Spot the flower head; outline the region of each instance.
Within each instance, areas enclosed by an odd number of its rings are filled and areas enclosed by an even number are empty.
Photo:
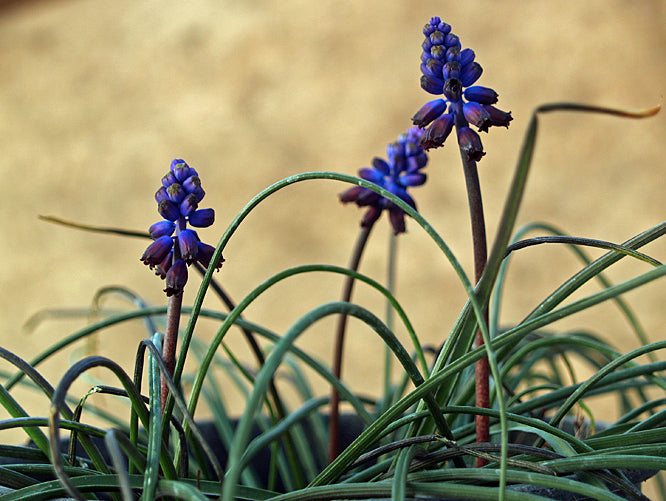
[[[155,194],[155,199],[158,205],[158,212],[164,219],[150,226],[149,233],[154,242],[150,244],[142,256],[141,261],[155,271],[156,275],[166,280],[166,295],[170,296],[181,292],[187,280],[187,266],[197,261],[205,267],[209,266],[215,248],[200,241],[196,231],[187,228],[187,223],[194,227],[208,227],[214,223],[214,209],[199,209],[198,205],[205,195],[197,172],[181,159],[176,159],[171,162],[170,170],[162,179],[162,185]],[[215,268],[220,268],[224,260],[222,258]]]
[[[407,188],[423,185],[426,180],[426,174],[419,171],[427,165],[428,157],[420,143],[424,131],[417,127],[412,127],[395,142],[387,145],[387,153],[388,161],[375,157],[372,162],[372,167],[363,168],[359,170],[359,177],[372,182],[391,192],[416,209],[415,201],[407,192]],[[372,225],[380,216],[384,209],[388,210],[391,223],[396,234],[405,232],[405,226],[404,211],[391,201],[369,189],[359,186],[355,186],[340,194],[340,200],[344,203],[354,202],[360,207],[368,207],[360,225],[367,227]]]
[[[479,63],[475,61],[475,52],[468,48],[462,49],[459,37],[451,33],[451,26],[441,21],[440,17],[433,17],[423,29],[425,39],[422,45],[421,66],[421,85],[428,93],[445,96],[427,103],[413,116],[413,124],[426,129],[420,143],[426,150],[442,146],[450,133],[454,125],[458,131],[458,138],[461,149],[469,160],[479,160],[484,154],[478,133],[469,128],[470,123],[486,133],[491,126],[508,126],[512,118],[510,112],[504,112],[492,106],[498,99],[498,94],[491,88],[474,85],[480,77],[483,70]]]

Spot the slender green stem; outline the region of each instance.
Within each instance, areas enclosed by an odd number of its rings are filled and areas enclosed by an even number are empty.
[[[547,243],[559,243],[573,245],[586,246],[600,248],[608,250],[614,250],[643,261],[654,266],[658,266],[663,263],[649,256],[634,250],[621,244],[617,244],[601,240],[563,235],[548,235],[515,241],[507,247],[505,255],[508,256],[511,252],[531,246]]]
[[[259,367],[263,366],[265,362],[265,357],[253,333],[248,329],[240,327],[242,332],[253,354],[257,360]],[[286,408],[278,392],[274,381],[271,381],[270,386],[271,397],[273,401],[278,420],[283,419],[287,414]],[[211,287],[226,306],[228,311],[232,311],[237,305],[230,296],[215,279],[211,279],[210,283]],[[207,269],[197,262],[194,265],[199,273],[204,276]]]
[[[242,332],[247,342],[259,365],[261,366],[265,363],[265,358],[263,353],[252,332],[246,329],[241,329]],[[211,279],[210,285],[220,299],[225,305],[230,312],[235,308],[236,304],[230,296],[215,279]],[[204,277],[206,273],[206,269],[199,263],[195,261],[194,265],[198,272]]]
[[[329,457],[332,462],[339,455],[339,392],[333,387],[331,391],[330,408],[329,433]],[[347,315],[343,315],[338,316],[338,321],[335,342],[333,364],[333,374],[337,379],[341,379],[342,369],[343,347],[347,321]],[[375,222],[366,226],[362,226],[352,253],[349,265],[349,269],[353,271],[358,271],[359,264],[368,239]],[[345,302],[350,302],[352,294],[354,282],[354,277],[350,275],[345,279],[341,301]]]
[[[392,294],[395,290],[395,274],[397,254],[397,236],[394,232],[390,232],[389,241],[389,252],[387,262],[387,288]],[[384,395],[387,400],[387,405],[392,399],[391,391],[392,371],[392,353],[388,346],[385,347],[384,370]],[[386,300],[386,324],[389,329],[393,331],[393,321],[394,315],[393,308],[390,302]]]
[[[287,416],[288,412],[275,384],[275,382],[272,378],[269,384],[269,390],[272,402],[275,409],[275,415],[271,414],[271,418],[274,424],[282,420]],[[246,328],[241,327],[241,330],[260,368],[265,364],[265,357],[255,337],[253,332]],[[237,305],[230,296],[215,279],[211,279],[210,286],[229,310],[232,311]],[[290,462],[294,468],[295,478],[300,478],[299,472],[296,466],[296,456],[295,447],[291,435],[287,434],[283,439],[286,452]],[[206,273],[206,269],[200,263],[196,262],[194,264],[198,272],[204,277]]]

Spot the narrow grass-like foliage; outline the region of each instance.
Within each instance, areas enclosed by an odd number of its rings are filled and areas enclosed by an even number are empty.
[[[471,279],[444,238],[420,212],[395,193],[365,179],[335,172],[304,172],[279,180],[253,197],[224,230],[202,277],[194,303],[180,309],[179,350],[172,376],[163,356],[165,317],[175,314],[173,307],[148,305],[139,294],[118,286],[101,288],[91,301],[98,320],[61,339],[29,361],[0,347],[0,356],[10,368],[3,368],[0,404],[12,418],[0,422],[0,429],[22,428],[31,443],[0,445],[2,499],[44,499],[61,496],[151,500],[156,498],[290,501],[389,498],[398,501],[414,498],[532,500],[568,493],[599,500],[646,499],[637,484],[666,469],[665,341],[649,342],[650,337],[623,295],[665,277],[666,264],[640,250],[666,233],[666,222],[640,232],[622,244],[569,235],[549,223],[535,223],[516,229],[517,217],[527,185],[541,114],[553,112],[592,112],[634,119],[653,116],[657,108],[636,113],[569,102],[539,106],[531,116],[488,258]],[[464,289],[468,300],[436,349],[425,346],[390,279],[388,286],[356,269],[313,263],[286,269],[262,281],[236,304],[213,276],[225,248],[252,210],[281,190],[298,190],[303,183],[333,183],[339,186],[359,186],[378,194],[409,217],[430,239],[458,280],[448,286]],[[328,317],[354,317],[385,345],[382,391],[375,395],[359,395],[327,365],[296,346],[294,342]],[[524,319],[513,325],[500,325],[500,304],[511,301],[504,288],[511,260],[520,259],[524,247],[556,245],[569,247],[581,269],[545,295]],[[246,319],[248,308],[283,281],[297,281],[313,275],[339,277],[349,285],[348,301],[331,300],[306,312],[282,334]],[[136,359],[132,375],[115,361],[95,353],[72,364],[59,380],[50,382],[41,374],[41,365],[82,339],[105,335],[111,327],[131,322],[137,325]],[[598,333],[582,329],[561,331],[556,322],[608,301],[616,303],[638,345],[627,353],[620,353]],[[313,385],[324,385],[351,408],[339,430],[349,432],[338,455],[329,461],[329,398],[316,395]],[[11,391],[19,386],[39,392],[52,403],[47,416],[29,416]],[[586,399],[601,395],[616,396],[622,417],[613,423],[593,413]],[[351,298],[351,284],[371,290],[386,301],[385,320]],[[127,405],[127,421],[109,416],[87,397],[98,393],[112,394]],[[487,407],[475,404],[475,364],[487,359],[490,384]],[[106,227],[92,227],[45,216],[46,221],[122,237],[147,238],[146,233]],[[72,384],[95,368],[105,368],[103,379],[82,397],[72,394]],[[636,261],[636,275],[614,285],[605,273],[621,260]],[[230,347],[226,336],[233,328],[241,329],[254,357],[248,361]],[[244,409],[238,416],[230,413],[225,391],[229,386],[244,395]],[[42,312],[29,322],[30,328],[59,315],[85,315],[87,311]],[[197,335],[200,319],[216,323],[215,335],[205,344]],[[113,312],[102,305],[108,296],[123,298],[132,308]],[[202,308],[207,294],[218,294],[227,311]],[[480,441],[475,417],[487,418],[489,438]],[[591,279],[599,282],[599,290],[571,300]],[[574,360],[588,367],[593,375],[577,381]],[[209,423],[198,421],[196,412],[205,405],[211,416]],[[88,412],[105,421],[108,426],[86,424]],[[604,255],[592,261],[584,248],[604,249]],[[397,258],[396,239],[391,237],[391,273]],[[409,343],[401,343],[397,330],[408,332]],[[395,358],[401,371],[390,369]],[[339,440],[336,414],[335,441]],[[483,344],[474,340],[479,331]]]

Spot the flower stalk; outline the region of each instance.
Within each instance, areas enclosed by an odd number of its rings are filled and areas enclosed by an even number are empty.
[[[478,284],[485,269],[487,258],[487,244],[484,215],[481,192],[476,162],[469,160],[461,148],[461,153],[468,197],[472,232],[475,278],[475,283]],[[486,356],[475,363],[475,377],[476,387],[475,391],[477,407],[486,409],[490,407],[489,368],[489,362]],[[482,443],[490,442],[489,422],[489,415],[475,415],[477,442]],[[483,346],[484,342],[480,328],[476,334],[475,345],[478,347]],[[485,466],[488,462],[481,457],[476,458],[477,467]],[[484,313],[486,325],[488,322],[488,308]]]
[[[424,133],[419,127],[412,127],[405,133],[400,135],[397,141],[387,145],[387,161],[377,157],[372,160],[372,167],[360,168],[359,177],[372,182],[390,191],[411,206],[417,208],[414,200],[406,189],[424,184],[428,176],[420,171],[427,165],[428,157],[420,142]],[[388,199],[367,188],[355,186],[340,194],[340,200],[344,203],[354,202],[358,207],[368,207],[361,220],[361,229],[350,259],[349,269],[357,271],[372,228],[385,209],[388,213],[394,235],[406,232],[405,212]],[[339,452],[339,394],[333,387],[330,402],[331,407],[329,429],[329,457],[331,461],[337,458]],[[344,341],[347,319],[346,315],[340,315],[337,326],[333,360],[333,373],[337,379],[341,379]],[[341,301],[350,302],[355,278],[348,276],[345,282]]]
[[[176,363],[177,341],[182,304],[182,294],[188,278],[187,266],[196,263],[205,268],[209,267],[215,248],[200,241],[196,231],[187,228],[187,224],[199,228],[211,226],[215,217],[213,209],[199,209],[199,204],[205,195],[198,173],[181,159],[174,159],[171,163],[169,172],[162,178],[162,185],[155,194],[158,212],[164,218],[150,226],[149,233],[153,241],[141,256],[141,261],[155,271],[156,275],[165,280],[166,286],[164,291],[169,298],[167,310],[163,357],[169,376],[173,376]],[[161,408],[165,410],[169,389],[164,378],[161,384]],[[216,270],[221,267],[223,260],[216,264]]]
[[[476,164],[485,154],[480,136],[470,125],[477,127],[479,132],[487,132],[492,125],[508,127],[512,118],[510,112],[505,112],[493,106],[498,100],[498,94],[491,88],[475,85],[484,70],[476,60],[474,51],[468,48],[463,49],[459,37],[451,32],[451,26],[444,22],[438,17],[434,17],[422,28],[425,39],[422,44],[421,87],[431,94],[443,95],[444,99],[436,99],[425,104],[413,117],[414,124],[425,129],[421,144],[425,149],[441,147],[454,128],[462,160],[470,213],[472,231],[475,279],[477,285],[484,272],[487,260],[487,245],[484,214],[478,172]],[[489,409],[489,360],[485,357],[475,365],[476,407]],[[477,442],[489,442],[489,417],[477,414],[476,421]],[[480,329],[476,334],[475,345],[481,347],[484,343]],[[478,468],[488,463],[484,458],[477,458]],[[484,322],[488,323],[488,310],[486,309]]]
[[[329,444],[329,459],[331,462],[336,459],[340,451],[339,448],[340,441],[339,434],[339,394],[336,388],[332,388],[330,399]],[[333,363],[333,374],[337,379],[341,379],[342,372],[343,352],[344,343],[347,321],[347,315],[339,315],[338,322],[336,330]],[[374,224],[374,221],[368,225],[362,225],[353,250],[349,265],[349,269],[356,272],[358,270],[363,252]],[[345,280],[341,301],[350,302],[353,290],[354,282],[354,277],[348,275]]]
[[[182,304],[182,291],[169,297],[167,307],[165,333],[163,345],[162,356],[168,372],[169,376],[173,376],[176,361],[177,343]],[[169,394],[169,389],[163,377],[161,384],[161,409],[165,408],[167,399]]]

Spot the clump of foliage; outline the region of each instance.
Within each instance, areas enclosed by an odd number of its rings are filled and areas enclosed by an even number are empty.
[[[648,117],[659,111],[631,112],[569,102],[539,106],[529,121],[494,240],[488,248],[477,164],[485,154],[479,133],[511,123],[511,114],[495,107],[499,96],[492,88],[476,85],[483,68],[446,23],[435,16],[424,27],[421,87],[441,97],[427,103],[413,116],[413,125],[387,146],[386,159],[376,158],[356,176],[331,172],[306,172],[282,179],[253,197],[227,226],[215,247],[201,241],[195,229],[213,225],[214,209],[198,208],[205,194],[198,172],[181,159],[174,159],[155,196],[161,218],[147,233],[79,225],[52,218],[45,219],[83,229],[153,240],[140,259],[166,281],[167,306],[150,306],[127,288],[102,288],[94,301],[113,294],[129,300],[135,307],[121,312],[100,312],[104,318],[60,340],[29,362],[1,348],[0,354],[17,372],[4,374],[0,402],[12,417],[2,422],[2,429],[23,427],[31,444],[2,446],[0,473],[4,499],[42,499],[67,495],[80,500],[94,495],[128,500],[138,498],[286,500],[433,497],[443,499],[548,499],[568,493],[595,499],[647,499],[635,485],[666,467],[666,398],[650,396],[666,389],[664,341],[650,343],[622,294],[664,277],[666,266],[639,250],[665,234],[666,222],[641,232],[622,244],[571,236],[543,223],[515,227],[534,151],[540,114],[563,111],[601,113],[630,118]],[[236,305],[222,286],[222,251],[248,214],[278,190],[302,182],[341,182],[349,185],[339,199],[365,209],[349,266],[305,265],[287,269],[265,280]],[[371,231],[386,211],[395,238],[405,238],[406,218],[432,239],[455,272],[469,299],[438,347],[424,347],[390,283],[388,287],[358,270]],[[454,130],[465,176],[473,235],[474,277],[470,279],[443,238],[418,209],[410,191],[426,182],[432,149],[443,146]],[[581,264],[580,270],[542,299],[532,312],[515,325],[499,326],[498,312],[509,262],[525,247],[546,244],[570,245]],[[281,335],[242,316],[249,305],[281,281],[315,272],[343,276],[342,297],[308,311]],[[403,371],[396,377],[387,368],[383,393],[370,398],[353,393],[341,378],[344,339],[350,315],[382,338],[388,354],[399,361]],[[148,332],[138,345],[133,375],[105,356],[93,355],[74,363],[54,386],[40,374],[39,364],[82,338],[103,335],[111,326],[142,319]],[[606,301],[616,302],[641,345],[624,355],[590,332],[559,332],[552,323]],[[293,345],[314,324],[329,316],[337,316],[336,343],[330,366]],[[10,391],[20,383],[43,393],[52,401],[48,417],[28,416]],[[601,429],[585,402],[588,396],[617,395],[622,417]],[[224,370],[246,396],[243,414],[230,415],[212,369]],[[352,300],[353,285],[363,284],[385,297],[391,309],[385,320]],[[127,403],[127,421],[112,418],[86,399],[95,392],[116,395]],[[95,367],[107,368],[111,379],[78,399],[69,391],[76,380]],[[646,270],[619,284],[611,284],[603,274],[622,259],[642,260]],[[242,361],[224,342],[232,326],[241,329],[255,359]],[[300,404],[289,406],[275,383],[277,370],[285,366]],[[304,371],[307,366],[332,388],[330,398],[314,397]],[[586,381],[572,381],[567,371],[575,354],[595,372]],[[183,306],[182,291],[192,280],[188,268],[198,269],[202,277],[194,304]],[[213,341],[205,345],[197,337],[197,323],[203,317],[218,322]],[[228,308],[226,312],[202,309],[205,294],[217,294]],[[600,290],[573,301],[569,297],[593,279],[601,284]],[[83,409],[108,420],[107,428],[85,423]],[[212,411],[211,422],[197,422],[193,417],[202,402]],[[405,346],[395,334],[394,314],[412,342]],[[583,249],[592,245],[608,252],[592,261]],[[355,412],[340,415],[339,402],[346,401]],[[196,371],[185,372],[186,359],[196,358]],[[392,268],[398,256],[389,253]]]

